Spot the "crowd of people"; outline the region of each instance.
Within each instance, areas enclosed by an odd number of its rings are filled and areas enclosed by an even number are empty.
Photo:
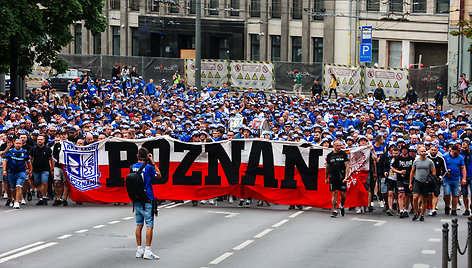
[[[295,76],[295,96],[284,91],[244,90],[243,92],[231,91],[226,84],[214,88],[210,82],[203,88],[187,87],[183,78],[176,72],[172,81],[161,80],[155,84],[152,78],[146,83],[135,68],[121,68],[116,64],[111,79],[93,79],[85,73],[78,83],[72,80],[66,94],[61,95],[45,80],[40,88],[27,89],[25,99],[0,96],[0,155],[2,159],[3,191],[7,206],[19,208],[37,196],[37,205],[47,205],[51,200],[54,206],[67,205],[68,187],[59,159],[60,140],[67,140],[80,145],[86,145],[111,137],[137,139],[166,135],[185,142],[210,142],[224,140],[256,138],[286,141],[308,142],[321,146],[334,148],[333,154],[327,160],[327,182],[333,192],[333,218],[339,210],[343,216],[348,166],[342,149],[369,145],[372,149],[369,179],[366,183],[369,196],[369,207],[353,208],[357,213],[372,212],[377,208],[392,216],[407,218],[413,213],[412,219],[423,221],[427,209],[430,216],[437,216],[438,198],[442,188],[445,205],[445,214],[457,215],[457,210],[461,208],[458,196],[463,195],[464,215],[470,215],[468,196],[471,194],[472,160],[470,148],[472,129],[470,115],[464,111],[442,110],[442,88],[440,84],[434,103],[420,102],[414,88],[409,88],[404,100],[394,102],[386,97],[381,86],[364,98],[337,93],[335,76],[325,90],[316,80],[308,94],[301,94],[300,77]],[[239,200],[239,206],[251,206],[252,199]],[[341,203],[337,204],[337,193],[341,194]],[[267,129],[262,129],[260,122],[266,122]],[[271,203],[259,201],[258,206]],[[215,200],[201,201],[215,204]],[[227,201],[233,202],[234,198],[230,196]]]

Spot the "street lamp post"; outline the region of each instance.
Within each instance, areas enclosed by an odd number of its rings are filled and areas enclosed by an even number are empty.
[[[196,13],[195,34],[195,85],[197,89],[200,89],[201,85],[201,0],[196,0]]]

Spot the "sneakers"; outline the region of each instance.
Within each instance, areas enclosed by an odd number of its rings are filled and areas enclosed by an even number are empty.
[[[5,206],[11,206],[9,205],[13,202],[12,201],[11,199],[7,199],[6,204],[5,202]]]
[[[3,195],[3,199],[7,199],[8,198],[8,194],[5,192]]]
[[[415,215],[413,216],[412,221],[416,221],[418,219],[418,215],[417,214],[413,214]]]
[[[450,214],[450,210],[451,210],[449,206],[445,206],[445,214],[448,215]]]
[[[53,206],[57,206],[61,205],[62,201],[61,203],[61,200],[56,199],[52,205]]]
[[[451,212],[451,216],[457,216],[457,214],[456,210],[452,210]]]
[[[382,208],[384,208],[385,204],[383,200],[382,200],[380,201],[379,202],[379,206]]]
[[[144,255],[143,256],[144,259],[151,260],[159,260],[159,257],[153,253],[153,252],[149,250],[150,251],[145,251]]]
[[[424,215],[421,215],[419,219],[419,221],[424,221],[425,219],[424,220]]]
[[[46,198],[45,198],[43,198],[43,205],[46,205],[47,207],[48,203]]]
[[[389,209],[386,211],[386,214],[390,216],[394,216],[395,214],[393,210]]]
[[[26,202],[23,198],[20,203],[20,205],[26,205]]]
[[[296,209],[303,210],[303,206],[299,205],[295,206],[298,208]]]
[[[362,212],[362,210],[359,206],[356,211],[356,214],[361,214]]]
[[[469,210],[465,210],[463,214],[461,215],[465,216],[469,216],[470,215],[470,211]]]
[[[290,205],[288,209],[290,210],[294,210],[295,208],[295,206],[294,205]]]
[[[331,217],[332,218],[336,218],[338,215],[339,214],[335,211],[333,211]]]
[[[196,207],[198,204],[198,202],[196,201],[192,201],[192,206]]]
[[[139,248],[136,252],[136,258],[143,258],[144,254],[144,250],[143,249],[139,250]]]
[[[13,207],[15,209],[20,209],[20,203],[16,201],[15,200]]]
[[[206,200],[201,200],[200,204],[204,205],[205,203],[206,205]]]
[[[399,217],[401,219],[405,218],[404,217],[404,212],[400,212]]]
[[[214,199],[210,199],[209,202],[210,205],[215,205],[215,203]]]
[[[248,200],[247,199],[245,207],[248,208],[251,206],[251,202],[252,201]]]
[[[340,208],[341,216],[345,217],[344,216],[345,214],[345,210],[344,207],[342,207]]]
[[[371,205],[369,206],[367,211],[369,212],[373,212],[374,210],[373,206]]]
[[[33,193],[29,192],[27,194],[27,199],[30,203],[32,200],[32,194]]]
[[[239,202],[238,207],[243,207],[244,204],[243,200],[239,200],[241,201]]]
[[[62,205],[64,206],[68,206],[68,204],[67,200],[63,200]]]
[[[404,217],[407,218],[409,218],[409,214],[406,210],[404,213]]]
[[[228,202],[230,203],[228,204],[233,204],[234,200],[233,201],[233,196],[230,196]]]
[[[37,206],[44,205],[43,201],[41,198],[36,204]]]

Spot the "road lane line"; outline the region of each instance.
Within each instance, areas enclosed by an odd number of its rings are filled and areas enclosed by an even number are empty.
[[[105,227],[105,225],[98,225],[93,227],[95,229],[97,229]]]
[[[246,241],[237,246],[232,249],[234,250],[240,250],[254,242],[254,240],[246,240]]]
[[[442,228],[435,228],[434,231],[441,232],[442,232]]]
[[[423,249],[421,252],[421,254],[429,255],[433,255],[436,254],[436,250]]]
[[[279,227],[289,221],[288,219],[284,219],[280,221],[272,226],[273,227]]]
[[[375,222],[374,226],[381,226],[387,222],[382,220],[365,219],[356,218],[352,218],[352,220],[362,221],[367,222]]]
[[[131,217],[124,217],[123,220],[129,220],[134,218],[134,216],[129,216]]]
[[[158,208],[164,208],[171,205],[175,204],[175,202],[171,202],[171,203],[163,205],[158,206]]]
[[[184,201],[183,203],[178,203],[170,206],[164,207],[168,209],[169,209],[183,205],[190,202],[190,200],[186,200],[188,201]]]
[[[68,238],[72,236],[71,234],[67,234],[63,235],[56,238],[62,240]]]
[[[74,233],[84,233],[90,231],[87,229],[81,229],[83,230],[79,230]]]
[[[294,213],[288,217],[292,218],[296,217],[301,214],[305,212],[303,211],[299,211],[295,213]]]
[[[452,222],[452,219],[440,219],[440,222],[445,222],[449,223]]]
[[[274,229],[267,229],[254,236],[256,238],[260,238],[262,237],[273,230]]]
[[[241,213],[232,212],[216,211],[206,211],[209,213],[222,214],[226,214],[225,218],[231,218],[236,216],[240,214]]]
[[[214,265],[218,264],[224,260],[234,254],[231,252],[227,252],[223,254],[217,258],[210,262],[210,264],[214,264]]]
[[[441,239],[439,238],[430,238],[429,237],[428,242],[441,242]]]
[[[121,221],[112,221],[108,222],[108,224],[112,225],[120,222]]]
[[[310,206],[308,206],[302,209],[305,211],[309,210],[313,207]]]
[[[59,244],[56,242],[52,242],[45,244],[35,247],[28,249],[10,256],[3,258],[0,259],[0,263],[3,263],[12,259],[13,259],[24,256],[49,247],[54,245]]]
[[[20,251],[22,251],[26,249],[40,245],[44,243],[45,242],[39,241],[19,248],[0,254],[0,258],[16,253]]]
[[[5,213],[14,212],[12,211],[16,211],[19,209],[13,209],[4,211]]]
[[[411,267],[414,268],[428,268],[431,266],[427,264],[415,264]]]

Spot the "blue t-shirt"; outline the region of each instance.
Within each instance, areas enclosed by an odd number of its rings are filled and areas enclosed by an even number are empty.
[[[7,153],[4,159],[7,161],[7,172],[10,173],[14,173],[25,172],[26,170],[26,163],[31,161],[27,151],[24,149],[16,150],[15,148],[11,148]]]
[[[454,158],[451,156],[449,152],[443,155],[443,159],[445,160],[447,170],[450,169],[450,175],[448,178],[447,174],[444,178],[444,181],[451,182],[460,182],[461,178],[461,166],[465,165],[463,157],[461,156],[460,155]]]
[[[143,170],[141,174],[143,178],[147,196],[151,200],[155,199],[154,198],[153,190],[151,181],[152,179],[153,178],[157,176],[157,172],[156,171],[151,165],[147,164],[147,165]],[[138,162],[130,167],[130,171],[133,172],[138,172],[144,163],[142,163]]]

